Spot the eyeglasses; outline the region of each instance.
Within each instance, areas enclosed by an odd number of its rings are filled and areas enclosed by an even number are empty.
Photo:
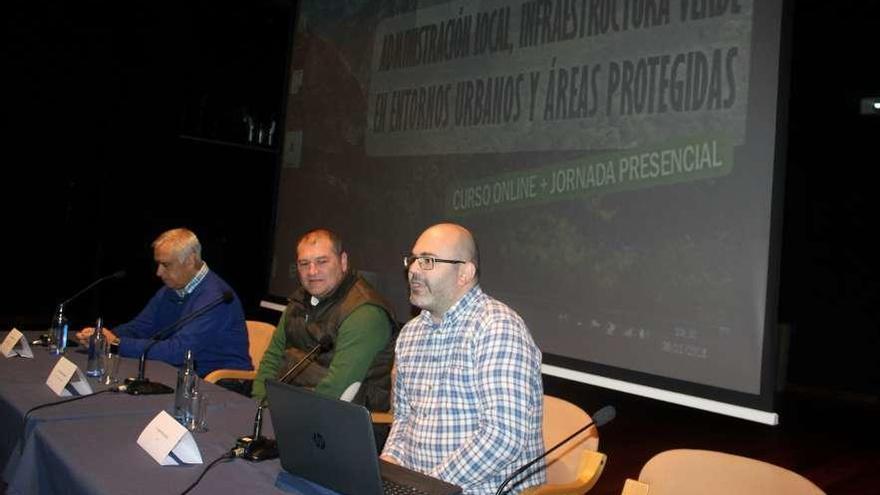
[[[426,271],[434,269],[435,263],[464,264],[467,261],[459,260],[454,260],[444,259],[428,256],[404,255],[403,258],[403,265],[408,269],[416,260],[420,269]]]

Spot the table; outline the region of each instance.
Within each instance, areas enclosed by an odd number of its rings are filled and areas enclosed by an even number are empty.
[[[24,413],[32,406],[60,400],[44,383],[59,357],[49,354],[45,347],[34,347],[34,359],[16,358],[0,359],[0,420],[4,426],[0,434],[0,464],[8,495],[65,493],[76,494],[135,494],[180,493],[195,481],[209,463],[230,450],[238,437],[251,433],[256,406],[253,400],[206,382],[199,384],[209,397],[206,432],[193,433],[205,464],[169,467],[158,465],[136,442],[141,431],[163,409],[170,413],[173,406],[173,395],[134,396],[111,392],[36,411],[29,416],[23,449],[21,444]],[[240,459],[220,463],[210,470],[191,493],[228,493],[232,492],[287,493],[306,495],[327,495],[333,492],[298,478],[280,475],[283,471],[278,460],[253,463]],[[146,378],[173,386],[176,382],[176,368],[157,361],[147,361]],[[122,359],[119,376],[134,376],[137,372],[137,359]],[[69,350],[65,355],[83,369],[87,358],[82,350]],[[272,435],[271,414],[266,415],[263,430],[268,436]],[[95,391],[107,388],[89,377],[89,381]]]

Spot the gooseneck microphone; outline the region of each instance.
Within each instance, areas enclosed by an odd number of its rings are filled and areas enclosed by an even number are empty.
[[[83,288],[57,305],[55,312],[55,318],[57,318],[64,313],[65,306],[93,288],[105,281],[113,279],[120,279],[126,276],[126,272],[123,270],[119,270],[112,274],[101,277]],[[52,338],[52,336],[48,334],[44,334],[31,343],[35,345],[49,345]]]
[[[126,271],[120,270],[112,274],[99,278],[59,304],[58,307],[63,307],[94,287],[107,280],[116,279],[121,279],[126,275]]]
[[[584,431],[595,425],[597,428],[603,426],[615,418],[616,414],[616,409],[612,406],[608,405],[598,410],[592,417],[590,422],[559,442],[539,456],[518,469],[508,477],[504,481],[499,487],[495,495],[501,495],[508,484],[519,475],[531,466],[571,440]],[[530,476],[536,473],[530,473]]]
[[[303,366],[305,364],[311,361],[316,354],[327,352],[333,348],[333,339],[328,335],[324,335],[316,345],[302,358],[282,376],[277,380],[282,383],[287,383],[287,380],[295,376],[294,374],[298,372]]]
[[[242,449],[240,457],[257,462],[278,457],[277,442],[261,435],[263,412],[267,404],[267,398],[265,395],[259,404],[254,421],[254,429],[252,435],[239,438],[235,446]],[[311,361],[315,355],[329,351],[333,348],[333,339],[328,335],[324,335],[316,345],[282,376],[277,381],[285,383],[307,363]]]
[[[125,384],[119,387],[119,390],[134,395],[143,395],[166,394],[174,392],[172,388],[160,383],[152,382],[145,378],[145,369],[147,356],[151,348],[159,342],[173,335],[181,326],[221,304],[229,304],[234,298],[232,291],[224,291],[220,297],[179,319],[153,335],[152,340],[145,348],[139,359],[138,374],[136,378],[129,378],[125,380]]]

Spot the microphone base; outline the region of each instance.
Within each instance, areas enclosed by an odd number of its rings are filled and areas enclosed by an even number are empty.
[[[137,380],[139,379],[130,378],[125,380],[124,390],[123,391],[131,395],[149,395],[170,394],[174,392],[174,389],[163,384],[155,382],[151,382],[147,379]]]
[[[254,439],[249,436],[239,438],[236,442],[236,446],[242,448],[244,451],[241,456],[243,459],[254,462],[259,462],[274,459],[278,457],[277,442],[273,439],[261,436]]]

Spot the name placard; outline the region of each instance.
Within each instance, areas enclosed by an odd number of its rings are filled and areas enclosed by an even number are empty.
[[[75,363],[62,356],[53,368],[46,382],[47,386],[59,396],[71,396],[72,394],[67,388],[68,384],[80,395],[91,395],[93,391],[85,376]]]
[[[164,466],[184,464],[199,464],[203,462],[199,449],[191,433],[164,410],[155,416],[139,436],[137,443],[158,463]]]
[[[15,328],[13,328],[7,335],[2,344],[0,344],[0,353],[2,353],[4,357],[9,358],[17,355],[26,358],[33,358],[33,353],[28,342],[20,331]]]

